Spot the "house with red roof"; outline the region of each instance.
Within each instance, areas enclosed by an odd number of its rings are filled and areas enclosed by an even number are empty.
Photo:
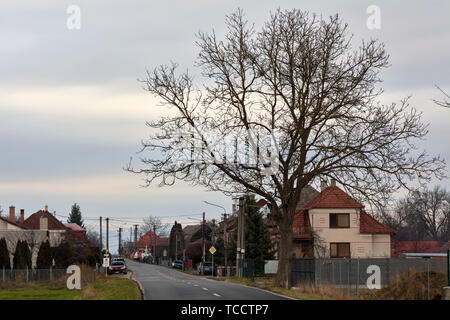
[[[444,252],[442,249],[443,246],[440,245],[439,241],[400,241],[395,243],[394,248],[394,256],[398,256],[404,253],[437,253]]]
[[[166,249],[168,253],[169,243],[169,239],[167,238],[163,238],[157,235],[152,231],[149,231],[143,235],[139,238],[137,242],[138,250],[144,252],[149,253],[149,252],[153,253],[153,247],[155,247],[157,257],[162,257],[165,248]]]
[[[362,205],[332,182],[332,186],[322,185],[322,191],[303,204],[295,214],[293,226],[293,249],[295,257],[358,258],[391,258],[393,250],[393,241],[396,231],[384,225],[368,214]]]
[[[74,223],[67,223],[63,225],[70,230],[77,236],[83,239],[85,238],[86,230],[79,226],[78,224]]]

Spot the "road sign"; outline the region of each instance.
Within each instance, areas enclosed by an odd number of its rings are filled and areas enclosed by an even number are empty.
[[[163,256],[166,257],[167,255],[167,249],[164,249],[163,252]]]
[[[214,254],[216,251],[215,247],[213,245],[209,250],[211,254]]]
[[[109,258],[103,258],[103,267],[109,267]]]

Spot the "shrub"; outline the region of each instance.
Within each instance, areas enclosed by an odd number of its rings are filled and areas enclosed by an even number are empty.
[[[11,267],[9,251],[8,250],[6,241],[3,237],[1,240],[0,238],[0,269],[6,268],[4,269],[10,269]]]
[[[66,268],[73,263],[73,254],[72,249],[70,245],[67,241],[64,241],[59,244],[59,246],[55,247],[53,251],[54,253],[55,267],[58,268]]]
[[[427,272],[409,272],[398,277],[387,287],[375,292],[380,299],[411,300],[428,300],[428,281]],[[446,275],[443,273],[439,273],[431,271],[429,276],[430,298],[432,300],[442,300],[443,289],[446,285]]]
[[[52,252],[49,241],[48,240],[46,241],[41,243],[38,254],[36,263],[36,267],[39,269],[49,269],[52,265],[53,255],[52,257]]]
[[[31,252],[26,241],[21,241],[20,239],[17,243],[15,253],[14,252],[13,265],[14,269],[18,270],[19,269],[31,268]]]

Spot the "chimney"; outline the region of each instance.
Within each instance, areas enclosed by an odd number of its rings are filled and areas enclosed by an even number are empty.
[[[44,210],[46,212],[48,212],[48,205],[45,205]]]
[[[48,218],[46,217],[41,216],[40,219],[40,230],[48,230]]]
[[[332,178],[331,181],[331,186],[336,186],[336,179]]]
[[[328,187],[327,182],[324,180],[322,180],[321,183],[321,191],[322,191]]]
[[[24,222],[24,209],[21,209],[20,212],[20,223],[23,224]]]
[[[9,209],[9,220],[14,222],[15,220],[15,208],[14,206],[10,206]]]

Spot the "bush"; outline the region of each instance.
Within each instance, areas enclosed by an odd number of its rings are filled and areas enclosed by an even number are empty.
[[[9,251],[8,250],[6,241],[3,237],[1,240],[0,238],[0,269],[6,268],[4,269],[10,269],[11,267]]]
[[[21,241],[20,239],[17,243],[16,248],[14,255],[13,262],[13,266],[15,270],[22,269],[31,268],[31,252],[26,241]]]
[[[388,299],[403,300],[428,300],[428,283],[427,272],[409,272],[396,278],[389,287],[381,289],[375,293],[381,299],[390,300]],[[432,300],[442,300],[443,289],[446,285],[446,275],[443,273],[439,273],[431,271],[429,276],[430,298]]]
[[[70,245],[67,241],[63,241],[65,242],[61,242],[58,246],[54,248],[54,253],[55,267],[58,268],[66,268],[73,263],[73,254],[72,249]]]
[[[38,254],[36,264],[37,269],[49,269],[52,265],[52,259],[53,261],[52,253],[52,249],[51,249],[49,241],[48,240],[46,241],[41,243]]]

